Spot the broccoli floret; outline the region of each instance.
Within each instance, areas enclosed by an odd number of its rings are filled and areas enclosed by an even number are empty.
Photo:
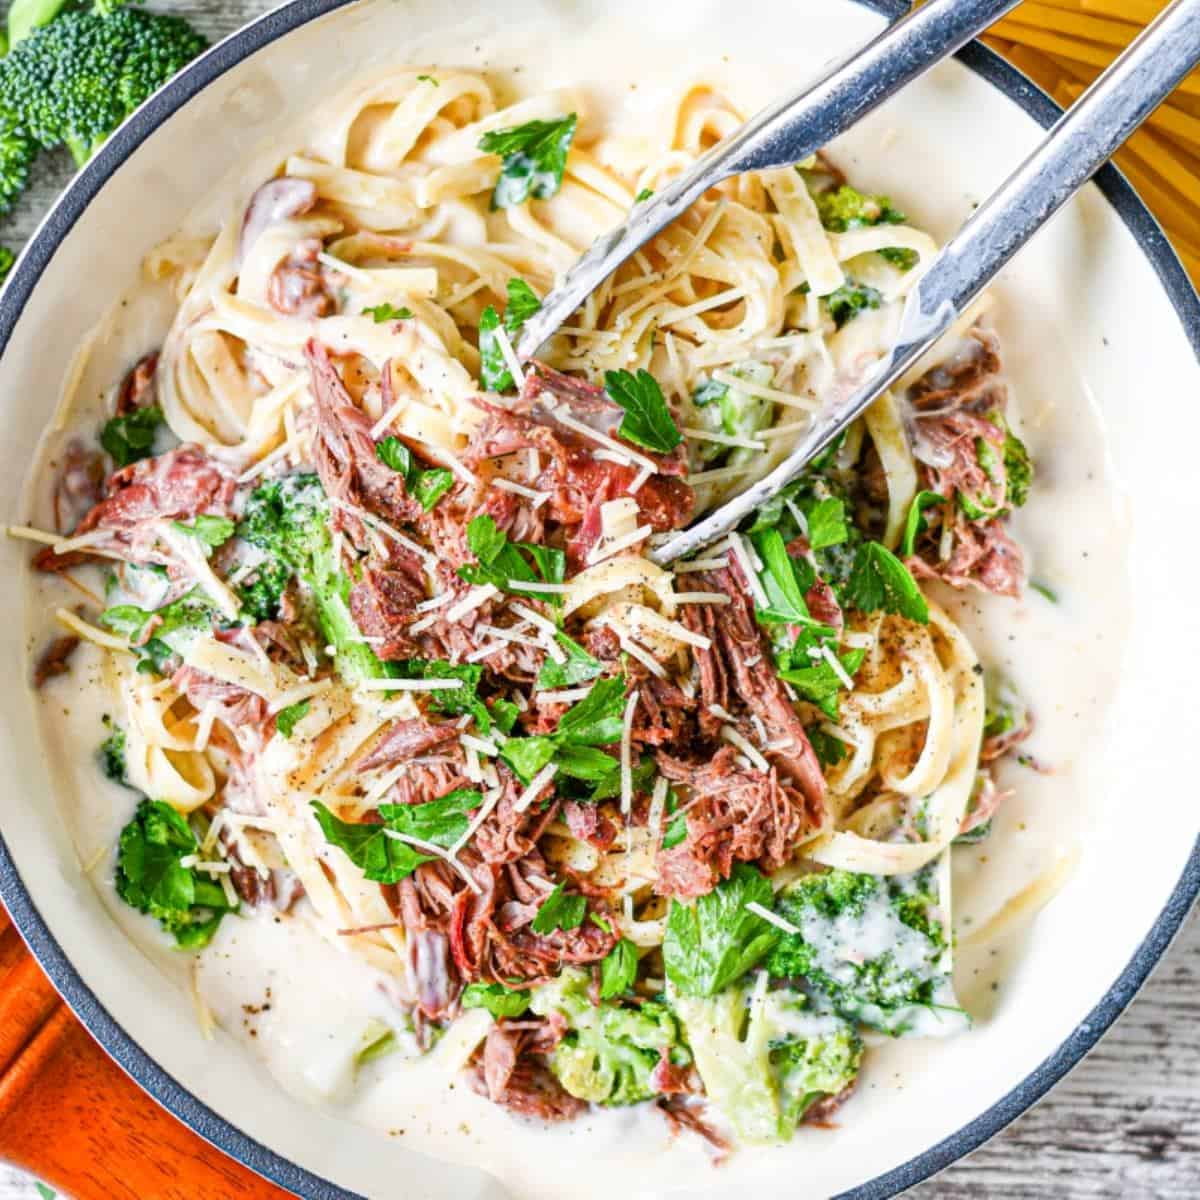
[[[582,970],[568,967],[559,978],[532,991],[530,1009],[541,1017],[556,1012],[566,1018],[568,1030],[551,1057],[550,1068],[570,1094],[588,1102],[609,1106],[636,1104],[657,1094],[650,1077],[665,1049],[674,1065],[687,1066],[692,1058],[682,1042],[675,1016],[665,1004],[649,1001],[632,1008],[607,999],[594,1005],[589,995],[589,976]]]
[[[844,185],[834,190],[818,193],[814,197],[822,223],[827,230],[845,232],[851,229],[887,224],[903,224],[907,219],[904,214],[893,207],[887,196],[865,194],[848,185]]]
[[[897,1037],[904,1034],[942,1035],[960,1031],[967,1019],[955,1002],[950,976],[950,949],[935,883],[934,867],[907,876],[883,877],[835,871],[805,876],[780,894],[775,910],[801,932],[782,937],[767,960],[768,970],[775,976],[799,981],[810,991],[817,1006]]]
[[[234,911],[218,883],[205,874],[181,865],[181,859],[198,854],[198,842],[186,820],[166,803],[144,799],[120,835],[115,884],[119,897],[134,908],[157,919],[183,949],[206,946],[225,912]]]
[[[738,984],[710,998],[675,996],[672,1002],[682,1022],[708,1097],[724,1112],[743,1144],[770,1144],[788,1141],[807,1108],[821,1096],[840,1093],[857,1074],[863,1046],[850,1022],[836,1015],[809,1013],[803,994],[789,987],[767,991],[762,978],[754,989]]]
[[[100,745],[99,752],[101,767],[107,778],[121,784],[127,784],[125,751],[126,743],[126,732],[118,728]]]
[[[864,311],[879,308],[882,302],[882,294],[875,288],[849,280],[830,294],[824,297],[830,316],[839,330]]]
[[[281,599],[293,572],[286,564],[275,560],[267,560],[257,566],[249,581],[236,587],[244,619],[254,623],[278,618]]]
[[[1023,506],[1027,502],[1029,490],[1033,480],[1034,468],[1024,443],[1012,431],[1007,430],[1003,450],[1003,455],[1007,485],[1006,500],[1010,507],[1015,508]]]
[[[38,151],[38,145],[19,125],[13,116],[0,105],[0,212],[8,212],[27,184],[29,171]],[[4,250],[6,261],[0,276],[7,273],[13,262],[12,252]]]
[[[15,254],[7,247],[0,245],[0,282],[5,278],[11,269],[15,261]]]
[[[0,106],[35,143],[48,149],[66,144],[77,164],[82,166],[126,117],[206,46],[207,42],[181,17],[106,4],[96,9],[68,11],[25,35],[0,62]]]
[[[392,672],[362,640],[349,608],[350,578],[336,559],[329,526],[330,506],[316,474],[300,473],[264,483],[249,496],[237,535],[266,553],[267,563],[258,570],[263,592],[255,597],[256,604],[278,606],[278,592],[293,574],[311,594],[317,622],[326,645],[334,646],[337,672],[348,681],[386,676]]]
[[[821,1097],[840,1094],[858,1074],[864,1044],[850,1023],[835,1016],[802,1015],[789,1021],[787,1036],[773,1045],[770,1056],[771,1067],[779,1082],[785,1120],[792,1125],[798,1124],[809,1107]]]

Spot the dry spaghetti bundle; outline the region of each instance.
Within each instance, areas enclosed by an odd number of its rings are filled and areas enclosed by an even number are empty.
[[[1070,107],[1086,88],[1166,5],[1166,0],[1028,0],[994,26],[984,40],[1047,91],[1064,107]],[[1200,283],[1200,232],[1196,227],[1195,209],[1200,203],[1200,74],[1193,73],[1116,156],[1116,161],[1162,224],[1194,282]]]

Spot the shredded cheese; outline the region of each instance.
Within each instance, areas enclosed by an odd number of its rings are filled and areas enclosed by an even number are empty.
[[[722,739],[734,746],[744,754],[757,769],[765,774],[770,772],[770,765],[760,751],[747,739],[731,725],[726,724],[721,727],[720,734]]]
[[[657,464],[646,456],[631,449],[574,417],[561,406],[555,412],[555,419],[568,428],[593,441],[611,452],[621,456],[622,460],[627,463],[631,462],[648,469],[652,474],[658,470]]]
[[[621,788],[620,804],[622,813],[628,816],[632,808],[632,725],[640,694],[636,689],[627,699],[623,717],[623,725],[620,746],[620,766]]]
[[[455,870],[475,894],[481,894],[482,888],[469,871],[450,853],[433,843],[390,829],[385,828],[383,832],[385,836],[405,843],[443,860]]]
[[[586,698],[591,690],[591,686],[554,691],[542,691],[535,694],[534,699],[536,704],[573,703]]]
[[[749,551],[740,535],[736,531],[729,534],[727,543],[747,579],[749,585],[757,605],[764,609],[770,606],[768,599]]]
[[[465,616],[499,594],[499,589],[494,585],[489,583],[472,587],[461,600],[448,609],[445,615],[447,620],[457,623]]]
[[[554,777],[558,769],[558,764],[551,762],[541,769],[534,777],[513,805],[513,811],[518,812],[524,812],[534,801]]]
[[[538,508],[550,498],[551,492],[542,491],[522,485],[503,477],[494,477],[491,481],[492,485],[498,490],[506,491],[532,500],[534,509]]]
[[[653,530],[651,525],[645,524],[614,540],[600,543],[593,547],[587,557],[587,564],[591,565],[620,553],[631,548],[646,539]]]
[[[754,900],[744,904],[746,909],[784,932],[795,935],[800,935],[803,931],[798,927]]]
[[[463,681],[458,679],[413,679],[376,678],[359,680],[356,685],[360,689],[371,691],[418,691],[456,690],[463,686]]]

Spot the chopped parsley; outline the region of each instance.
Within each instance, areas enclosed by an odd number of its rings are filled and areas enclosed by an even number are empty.
[[[849,577],[842,590],[842,598],[849,605],[865,613],[884,610],[920,624],[927,624],[929,619],[927,602],[909,571],[899,559],[878,542],[864,542],[858,549]]]
[[[101,446],[111,457],[118,468],[151,456],[157,431],[164,423],[164,416],[160,407],[152,406],[135,410],[125,415],[113,418],[104,425],[99,438]]]
[[[498,332],[502,325],[509,339],[515,338],[527,320],[540,309],[541,303],[532,289],[522,278],[511,278],[507,285],[507,306],[502,320],[494,307],[489,305],[481,316],[478,328],[478,342],[481,361],[480,379],[485,389],[499,394],[514,388],[514,380],[501,344]]]
[[[628,938],[622,937],[601,963],[600,999],[610,999],[622,994],[631,988],[636,978],[638,965],[637,947]]]
[[[453,485],[453,473],[445,468],[424,469],[419,467],[410,449],[396,436],[386,436],[376,444],[376,456],[384,464],[404,477],[406,488],[411,496],[428,512]]]
[[[672,417],[658,382],[647,370],[639,369],[636,375],[626,370],[607,371],[605,375],[605,390],[609,398],[625,412],[618,432],[621,438],[657,453],[668,453],[680,443],[681,435]]]
[[[530,121],[519,126],[490,131],[481,137],[477,147],[485,153],[498,155],[502,160],[500,174],[493,192],[491,206],[493,210],[509,208],[525,202],[531,198],[544,200],[552,197],[560,190],[569,149],[576,130],[577,116],[573,113],[560,118]]]
[[[297,723],[307,715],[311,707],[310,700],[306,699],[281,709],[277,714],[276,723],[277,730],[284,739],[290,739]]]
[[[535,934],[546,935],[558,930],[571,930],[579,927],[584,920],[587,905],[585,896],[574,894],[566,894],[564,883],[559,883],[541,903],[530,927]]]
[[[362,310],[363,315],[371,315],[376,324],[381,324],[390,321],[404,320],[413,318],[414,314],[408,307],[402,306],[398,308],[388,302],[384,302],[371,307],[367,307]]]
[[[468,546],[479,562],[458,568],[459,577],[473,584],[490,584],[501,590],[539,599],[553,606],[561,604],[561,595],[529,589],[514,589],[510,586],[513,581],[530,584],[545,583],[559,586],[565,578],[566,560],[563,550],[541,545],[510,542],[506,534],[496,526],[494,519],[489,514],[482,514],[472,519],[468,526]]]

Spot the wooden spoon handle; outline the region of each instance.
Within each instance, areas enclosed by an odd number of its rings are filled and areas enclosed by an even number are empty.
[[[108,1056],[77,1021],[40,970],[0,906],[0,1155],[80,1200],[279,1200],[292,1195],[247,1170],[194,1134],[140,1089]]]

